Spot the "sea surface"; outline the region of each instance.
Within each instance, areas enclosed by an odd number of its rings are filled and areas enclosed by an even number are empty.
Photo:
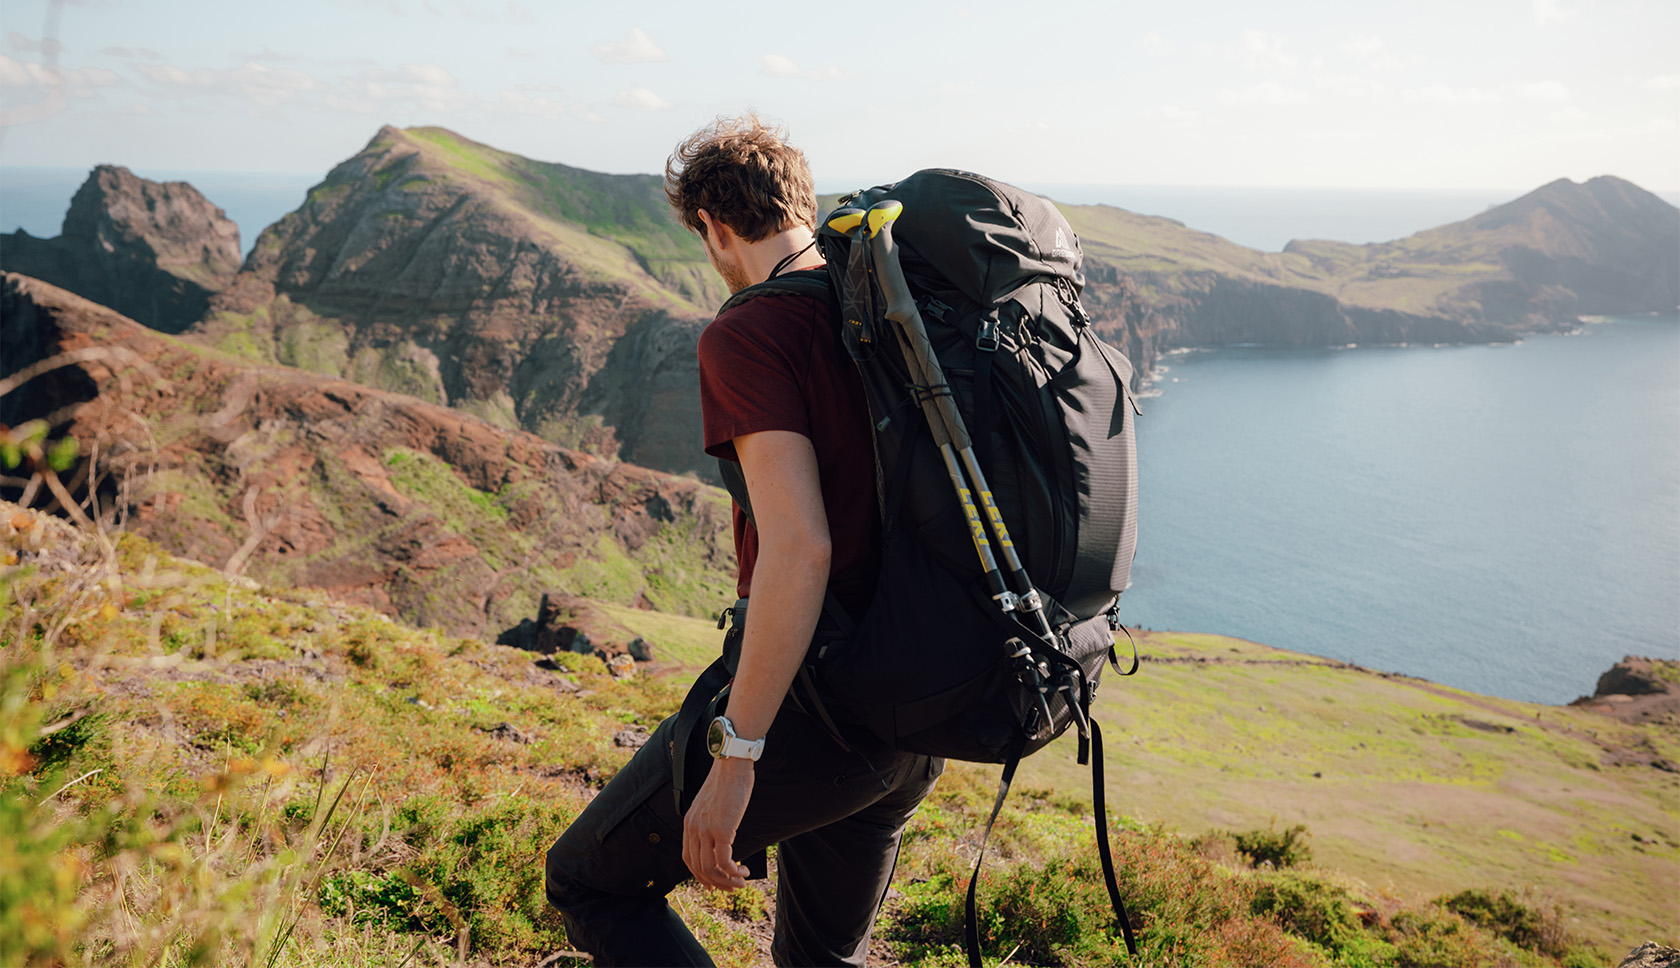
[[[1121,603],[1128,624],[1227,634],[1509,698],[1558,703],[1592,692],[1597,676],[1627,653],[1680,659],[1680,315],[1610,318],[1570,335],[1539,336],[1509,345],[1349,348],[1324,351],[1228,349],[1170,355],[1139,420],[1140,534],[1132,586]]]

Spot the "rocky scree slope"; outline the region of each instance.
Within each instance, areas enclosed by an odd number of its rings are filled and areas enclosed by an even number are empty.
[[[126,168],[102,164],[94,169],[72,199],[58,238],[38,239],[21,230],[0,236],[0,268],[36,277],[113,308],[162,332],[177,333],[198,321],[207,310],[210,296],[222,289],[239,270],[241,249],[237,225],[187,182],[160,183],[135,176]]]
[[[489,148],[439,128],[384,128],[357,154],[332,170],[299,208],[262,233],[237,280],[215,299],[194,337],[255,361],[281,363],[464,409],[504,427],[528,429],[550,440],[680,472],[709,466],[699,447],[694,351],[701,323],[726,294],[695,239],[670,218],[657,176],[605,175],[539,162]]]
[[[316,587],[346,601],[371,606],[415,624],[492,640],[536,614],[542,593],[557,590],[676,613],[713,614],[733,597],[733,550],[727,497],[703,484],[557,447],[529,433],[507,430],[455,410],[300,370],[259,365],[154,332],[120,315],[41,281],[6,273],[0,283],[7,368],[75,352],[81,361],[35,378],[4,399],[11,424],[61,411],[67,432],[111,474],[96,484],[105,510],[130,516],[128,527],[170,551],[277,585]],[[71,484],[85,494],[87,461]]]

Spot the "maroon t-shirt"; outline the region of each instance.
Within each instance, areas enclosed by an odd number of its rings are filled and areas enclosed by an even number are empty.
[[[705,450],[710,456],[736,461],[734,438],[772,429],[799,433],[812,440],[831,539],[830,589],[853,616],[860,616],[872,598],[880,563],[880,541],[869,417],[860,378],[839,342],[829,309],[815,298],[782,294],[755,297],[718,317],[703,330],[698,349]],[[758,553],[758,533],[739,506],[734,508],[734,535],[739,566],[738,596],[749,597]]]

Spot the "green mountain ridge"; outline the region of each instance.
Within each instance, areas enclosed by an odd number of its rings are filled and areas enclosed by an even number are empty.
[[[573,446],[589,439],[601,451],[659,469],[715,476],[696,443],[697,377],[691,355],[700,325],[725,295],[696,240],[669,216],[656,175],[605,175],[523,158],[436,128],[385,129],[311,192],[305,205],[264,232],[237,279],[216,301],[193,335],[230,351],[417,395]],[[1680,299],[1680,210],[1624,181],[1604,176],[1580,186],[1563,179],[1468,220],[1375,246],[1299,240],[1278,254],[1253,250],[1176,222],[1104,206],[1060,206],[1081,238],[1087,261],[1087,303],[1096,325],[1147,373],[1161,352],[1184,346],[1476,342],[1574,328],[1581,314],[1671,310]]]

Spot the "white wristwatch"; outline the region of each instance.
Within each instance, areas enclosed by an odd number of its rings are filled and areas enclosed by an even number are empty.
[[[719,715],[710,722],[707,734],[707,745],[710,753],[714,759],[731,758],[745,758],[756,762],[761,757],[765,743],[765,739],[750,741],[741,738],[736,735],[732,722],[725,716]]]

